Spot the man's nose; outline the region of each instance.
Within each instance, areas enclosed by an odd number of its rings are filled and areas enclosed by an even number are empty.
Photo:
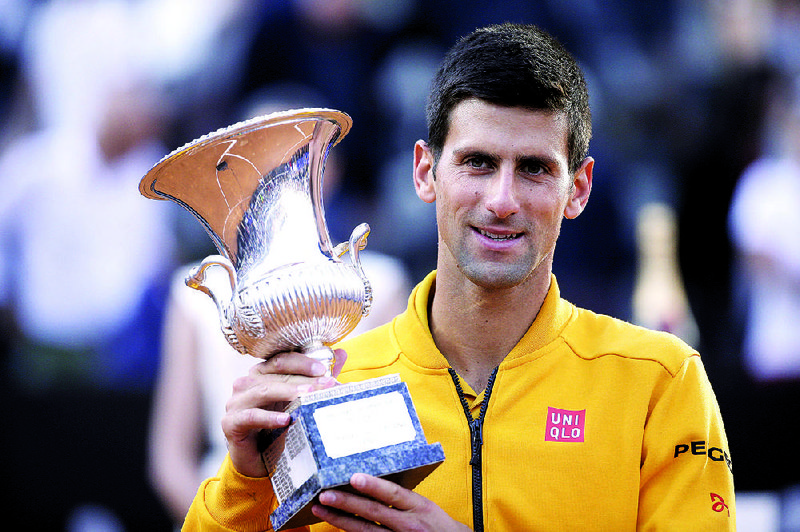
[[[506,169],[501,167],[489,182],[487,191],[486,204],[487,209],[494,213],[499,218],[505,218],[519,211],[518,191],[516,189],[516,181],[513,169]]]

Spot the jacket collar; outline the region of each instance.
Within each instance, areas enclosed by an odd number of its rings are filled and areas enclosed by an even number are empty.
[[[449,363],[435,345],[429,328],[428,315],[430,296],[436,278],[434,270],[413,289],[407,310],[398,317],[394,328],[396,339],[403,354],[418,366],[431,369],[445,369],[449,367]],[[540,350],[544,353],[544,348],[557,339],[569,321],[575,310],[574,306],[560,297],[560,291],[555,277],[553,274],[549,290],[534,322],[520,341],[507,356],[501,366],[505,366],[522,356],[529,356]]]

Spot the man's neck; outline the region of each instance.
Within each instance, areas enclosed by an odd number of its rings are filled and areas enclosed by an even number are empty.
[[[533,278],[519,286],[502,290],[486,290],[471,283],[462,277],[451,278],[437,274],[436,284],[429,308],[429,320],[431,332],[436,345],[456,372],[478,393],[484,389],[494,368],[498,366],[529,329],[536,317],[549,289],[550,275],[547,271],[546,281]]]

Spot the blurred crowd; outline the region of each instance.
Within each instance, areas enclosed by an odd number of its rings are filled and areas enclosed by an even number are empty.
[[[432,207],[417,200],[411,181],[411,146],[426,135],[424,108],[428,83],[446,47],[477,26],[505,21],[538,23],[559,38],[582,62],[590,89],[595,131],[589,154],[597,160],[592,198],[583,217],[564,225],[554,267],[564,296],[578,305],[680,335],[701,352],[726,422],[738,490],[792,494],[800,476],[786,430],[800,399],[800,237],[800,0],[227,0],[0,0],[0,344],[3,402],[9,412],[3,433],[7,472],[15,487],[8,501],[15,519],[33,529],[171,530],[173,516],[147,477],[147,435],[163,351],[162,336],[172,280],[182,267],[215,251],[198,221],[174,203],[149,201],[138,195],[138,181],[163,156],[194,138],[241,120],[264,102],[302,102],[341,110],[353,117],[353,129],[335,149],[341,182],[324,203],[332,238],[338,244],[363,220],[373,227],[367,248],[396,259],[413,283],[435,265],[436,229]]]

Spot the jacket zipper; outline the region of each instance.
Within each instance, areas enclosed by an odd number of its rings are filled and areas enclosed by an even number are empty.
[[[498,369],[495,368],[489,378],[478,418],[473,418],[471,413],[457,374],[452,368],[447,368],[454,383],[469,426],[471,439],[471,457],[469,462],[472,467],[472,495],[473,517],[473,531],[478,532],[483,532],[482,472],[482,453],[484,420],[494,382]]]

